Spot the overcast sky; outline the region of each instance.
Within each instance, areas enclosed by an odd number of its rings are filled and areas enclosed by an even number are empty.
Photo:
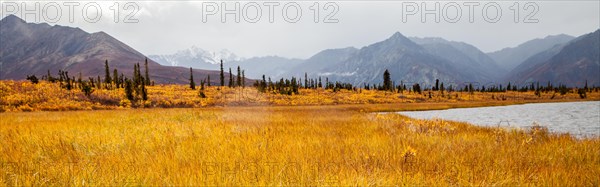
[[[234,14],[226,15],[224,24],[221,15],[224,9],[235,9],[235,2],[227,1],[224,8],[221,1],[171,1],[167,2],[147,1],[135,1],[131,4],[125,4],[130,1],[118,1],[119,22],[115,23],[115,2],[98,1],[102,16],[95,20],[96,14],[93,3],[87,7],[87,22],[84,18],[84,6],[95,1],[83,1],[77,6],[60,1],[44,1],[39,4],[42,13],[21,15],[23,9],[35,9],[35,4],[29,1],[24,5],[16,1],[2,1],[1,16],[13,13],[29,22],[36,22],[35,16],[40,15],[38,22],[56,22],[50,23],[81,28],[88,32],[104,31],[134,48],[147,55],[158,54],[170,54],[182,49],[186,49],[194,45],[212,51],[227,49],[243,57],[275,55],[294,58],[307,58],[324,49],[332,48],[355,47],[360,48],[387,38],[397,31],[407,36],[426,37],[441,37],[449,40],[466,42],[475,46],[486,52],[494,51],[507,47],[512,47],[528,40],[562,33],[577,36],[594,31],[600,27],[600,1],[546,1],[529,3],[521,1],[447,1],[439,2],[439,23],[435,21],[436,14],[425,14],[426,21],[421,20],[423,9],[435,9],[436,1],[346,1],[329,3],[322,1],[302,1],[239,1],[240,22],[236,23]],[[135,13],[131,20],[138,23],[123,23],[124,18],[131,13]],[[62,10],[61,16],[56,18],[57,5]],[[75,7],[72,16],[69,16],[69,6]],[[323,23],[328,15],[332,15],[328,21],[338,23]],[[296,10],[301,10],[302,14],[297,20]],[[261,17],[257,16],[257,6],[261,11]],[[318,17],[318,23],[315,23],[314,17]],[[502,11],[500,17],[496,10]],[[74,18],[72,24],[68,17]],[[462,13],[458,17],[457,9]],[[271,7],[273,12],[269,14]],[[315,14],[317,8],[319,13]]]

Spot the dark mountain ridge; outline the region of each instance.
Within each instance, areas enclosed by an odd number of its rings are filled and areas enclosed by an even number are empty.
[[[28,75],[46,75],[48,71],[55,75],[60,70],[69,71],[74,76],[81,73],[84,78],[89,77],[104,76],[104,61],[108,60],[111,71],[115,68],[126,76],[131,76],[135,62],[143,65],[146,56],[104,32],[88,33],[78,28],[59,26],[51,26],[45,23],[28,23],[12,14],[0,20],[0,79],[10,79],[19,80],[24,79]],[[148,60],[150,76],[156,83],[173,83],[184,84],[189,82],[189,68],[162,66],[152,60]],[[194,69],[194,73],[198,80],[209,75],[217,78],[220,72]]]
[[[589,86],[596,85],[600,85],[600,29],[593,32],[579,37],[564,45],[557,45],[550,49],[537,54],[528,59],[509,74],[505,80],[523,84],[531,82],[538,82],[543,83],[550,82],[556,84],[564,84],[571,86],[584,87],[586,80]]]

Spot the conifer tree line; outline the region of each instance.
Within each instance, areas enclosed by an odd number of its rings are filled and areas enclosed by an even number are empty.
[[[245,88],[245,79],[246,81],[245,74],[245,70],[242,70],[240,66],[237,66],[237,74],[235,77],[233,74],[231,68],[229,68],[229,76],[228,85],[226,85],[230,88],[237,87]],[[211,82],[210,75],[206,75],[208,76],[204,79],[200,79],[200,91],[198,92],[198,96],[202,98],[206,98],[207,97],[205,91],[205,85],[207,86],[211,86]],[[194,79],[194,73],[192,67],[190,67],[190,71],[189,86],[190,89],[195,90],[196,88],[196,83]],[[220,83],[221,87],[224,87],[225,81],[225,74],[223,66],[223,62],[221,59],[220,64]]]
[[[383,73],[382,84],[375,84],[375,85],[364,83],[362,89],[369,90],[374,90],[394,92],[400,93],[406,91],[421,94],[426,91],[431,95],[431,91],[441,93],[442,97],[446,93],[458,91],[471,93],[478,92],[499,92],[516,91],[525,92],[529,91],[542,92],[548,92],[552,91],[561,93],[563,95],[572,90],[567,88],[563,83],[556,87],[549,82],[547,86],[539,86],[539,84],[524,85],[520,88],[515,85],[510,83],[505,87],[501,84],[496,85],[480,86],[475,87],[472,83],[465,84],[463,88],[451,85],[445,86],[443,82],[438,79],[435,80],[435,84],[430,87],[424,87],[418,83],[414,83],[409,87],[401,81],[399,85],[392,81],[390,72],[386,69]],[[265,93],[292,94],[298,94],[298,88],[311,89],[316,89],[320,88],[333,90],[335,92],[343,89],[356,91],[360,89],[349,83],[335,82],[331,82],[326,76],[323,84],[322,77],[313,78],[309,78],[307,73],[304,73],[304,80],[293,77],[290,79],[282,79],[273,82],[270,77],[262,76],[262,80],[256,80],[254,86],[261,92]],[[583,93],[592,91],[588,86],[586,81],[585,87],[581,89],[581,98],[586,97]]]
[[[146,87],[154,84],[149,75],[148,60],[145,59],[144,67],[146,71],[142,77],[140,65],[139,63],[134,64],[134,71],[131,79],[125,76],[123,73],[119,74],[119,72],[116,68],[112,70],[112,75],[109,67],[108,60],[105,60],[104,65],[104,80],[99,76],[95,77],[88,77],[88,80],[84,80],[80,72],[77,79],[73,76],[69,76],[69,71],[58,70],[58,76],[56,77],[51,74],[50,70],[48,70],[46,75],[42,76],[42,80],[60,84],[60,87],[66,89],[66,90],[79,89],[88,97],[96,90],[103,89],[109,90],[121,88],[125,90],[125,98],[131,101],[144,101],[148,99],[148,96]],[[34,75],[30,75],[26,78],[33,83],[36,83],[40,80]]]
[[[234,75],[231,68],[229,68],[229,74],[227,87],[233,88],[234,87],[245,87],[245,81],[246,79],[245,74],[245,70],[241,69],[241,67],[237,65],[237,75],[234,76]],[[220,86],[222,87],[226,86],[225,83],[225,74],[223,64],[223,60],[221,60],[220,63],[220,71],[219,78]],[[211,86],[210,75],[206,77],[207,78],[202,80],[207,86]],[[190,68],[190,76],[192,76],[191,74],[193,73],[191,67]],[[190,85],[192,81],[193,80],[190,80]]]
[[[586,98],[586,92],[590,92],[594,90],[599,90],[600,87],[589,88],[586,79],[584,88],[569,88],[564,84],[560,84],[556,86],[549,82],[544,86],[537,82],[531,82],[520,87],[510,82],[505,86],[501,84],[492,84],[479,86],[473,86],[473,83],[465,83],[464,87],[458,88],[451,85],[446,87],[443,82],[438,79],[435,80],[435,84],[431,87],[427,87],[423,88],[419,83],[412,84],[412,89],[407,89],[407,87],[402,81],[398,86],[392,81],[389,71],[386,69],[383,74],[383,84],[376,85],[364,84],[363,87],[366,90],[373,90],[373,89],[392,92],[396,91],[399,93],[405,91],[413,92],[421,94],[425,91],[430,94],[432,91],[441,93],[442,97],[445,91],[447,93],[456,91],[473,93],[476,92],[492,92],[490,93],[499,92],[516,91],[523,92],[534,91],[537,96],[541,96],[542,92],[546,93],[551,92],[559,93],[563,95],[569,92],[574,92],[575,89],[581,98]]]
[[[125,91],[127,98],[131,101],[143,100],[144,101],[148,99],[147,97],[146,82],[146,78],[141,75],[140,64],[137,62],[134,66],[133,78],[130,80],[126,77],[124,81],[125,83]],[[146,68],[147,70],[147,66],[146,64]]]
[[[430,98],[432,92],[437,92],[444,96],[445,92],[447,93],[456,91],[474,93],[475,92],[487,92],[494,93],[499,92],[516,91],[523,92],[534,91],[536,95],[541,97],[542,93],[554,92],[563,95],[570,92],[577,92],[581,98],[587,98],[587,92],[594,90],[598,91],[600,87],[589,88],[586,79],[584,88],[569,88],[564,84],[553,85],[550,81],[544,85],[540,85],[540,82],[530,82],[526,84],[518,85],[509,82],[505,85],[499,84],[478,85],[474,86],[473,83],[465,83],[463,87],[450,85],[445,87],[443,82],[436,78],[434,86],[424,87],[418,83],[414,83],[409,88],[402,80],[399,85],[392,81],[392,76],[386,68],[382,76],[382,84],[370,84],[364,83],[361,89],[370,90],[376,90],[401,93],[405,91],[421,94],[426,91]],[[146,86],[154,85],[149,76],[148,59],[146,58],[144,64],[144,74],[141,73],[141,68],[139,63],[134,64],[134,70],[131,78],[125,76],[115,68],[111,73],[108,61],[106,59],[104,65],[105,71],[104,80],[99,76],[95,77],[88,77],[88,81],[83,79],[80,72],[77,78],[68,74],[70,72],[59,70],[57,77],[52,76],[50,70],[40,79],[55,83],[59,83],[61,88],[68,90],[75,89],[80,89],[86,96],[90,96],[94,90],[101,89],[124,89],[126,98],[131,101],[144,101],[148,99]],[[262,76],[262,80],[256,80],[253,86],[257,88],[259,92],[289,95],[296,94],[300,94],[299,89],[320,89],[331,90],[335,92],[342,90],[359,91],[360,89],[349,83],[345,83],[337,81],[333,82],[327,77],[323,78],[321,77],[311,78],[305,71],[304,80],[294,77],[272,81],[270,77]],[[235,77],[230,67],[227,87],[245,87],[245,71],[238,65]],[[209,75],[200,81],[200,88],[199,96],[206,97],[204,90],[205,85],[211,87],[211,80]],[[223,64],[223,60],[220,60],[220,69],[219,80],[221,88],[225,86],[225,74]],[[189,85],[190,89],[195,90],[197,85],[194,79],[193,70],[190,66],[190,72]],[[38,78],[34,75],[28,75],[26,79],[35,84],[39,82]]]
[[[325,81],[324,85],[321,77],[311,79],[310,80],[305,72],[305,77],[304,84],[302,84],[303,80],[295,77],[293,77],[290,79],[284,79],[282,78],[278,81],[273,82],[270,77],[266,79],[265,75],[262,76],[262,80],[256,80],[253,86],[257,87],[258,91],[265,93],[276,93],[286,95],[299,94],[299,88],[310,89],[329,89],[335,92],[342,90],[340,89],[352,90],[356,91],[357,90],[353,85],[349,83],[335,82],[330,82],[326,76]]]

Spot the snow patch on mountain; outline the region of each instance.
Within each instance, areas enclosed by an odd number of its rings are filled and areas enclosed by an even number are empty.
[[[172,66],[187,66],[191,64],[196,64],[201,67],[203,66],[200,64],[210,65],[214,65],[219,64],[222,59],[225,63],[237,61],[241,61],[245,60],[245,58],[238,56],[234,53],[226,49],[223,49],[219,51],[211,51],[205,50],[196,46],[193,46],[189,48],[175,52],[177,53],[166,55],[150,55],[150,59],[151,58],[156,61],[163,65]]]

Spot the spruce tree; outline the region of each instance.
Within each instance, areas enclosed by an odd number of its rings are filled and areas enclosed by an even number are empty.
[[[386,69],[383,74],[384,83],[383,83],[384,85],[383,86],[385,91],[391,90],[392,85],[391,81],[391,77],[389,71]]]
[[[474,90],[472,85],[470,82],[469,85],[468,89],[470,93],[473,93]]]
[[[322,88],[322,84],[321,77],[318,78],[318,83],[317,87],[320,88]]]
[[[207,86],[211,86],[210,79],[210,75],[207,75]]]
[[[308,77],[307,78],[307,74],[305,71],[305,79],[304,88],[307,88],[309,84]]]
[[[137,79],[137,83],[136,81],[137,86],[144,84],[144,81],[141,79],[143,78],[141,74],[141,70],[140,65],[141,64],[137,63],[137,71],[136,75]]]
[[[138,69],[137,64],[134,64],[134,70],[132,78],[132,84],[134,84],[138,82],[138,80],[136,80],[140,77],[137,76]]]
[[[224,79],[224,73],[223,62],[221,59],[220,64],[220,84],[221,86],[225,86]]]
[[[105,77],[104,84],[105,82],[107,89],[108,87],[111,83],[112,82],[111,79],[110,72],[108,64],[108,60],[106,60],[105,63]]]
[[[97,87],[99,89],[101,89],[101,82],[102,82],[99,74],[97,77],[97,84],[98,82]]]
[[[243,88],[245,88],[245,81],[246,79],[245,74],[245,70],[242,70],[242,82],[241,83]]]
[[[193,90],[195,90],[195,83],[193,77],[193,72],[191,66],[190,68],[190,88]]]
[[[259,87],[259,91],[264,92],[262,93],[266,92],[267,83],[266,80],[265,76],[263,73],[262,80],[260,83]]]
[[[115,68],[113,71],[113,81],[115,85],[116,88],[119,88],[119,80],[118,76],[119,78],[118,70]]]
[[[63,71],[61,70],[59,70],[58,77],[59,75],[58,80],[58,81],[62,86],[62,84],[64,80]]]
[[[413,85],[413,90],[412,88],[413,92],[420,94],[422,93],[420,92],[422,92],[419,84],[417,83]]]
[[[132,101],[134,100],[133,91],[133,85],[131,80],[127,78],[125,78],[124,83],[124,85],[126,97],[128,100]]]
[[[47,78],[46,76],[47,80],[48,81],[54,83],[55,82],[55,78],[51,76],[53,75],[50,74],[50,70],[48,70],[47,73]]]
[[[233,76],[231,70],[231,68],[229,68],[229,84],[228,85],[229,87],[233,87]]]
[[[241,87],[242,86],[241,83],[242,82],[241,77],[241,71],[240,66],[237,66],[237,70],[236,85],[237,87]]]
[[[93,82],[95,82],[93,77],[88,77],[89,81],[89,83],[90,83],[92,88],[96,87],[95,86],[95,83]]]
[[[145,87],[145,84],[141,84],[140,87],[141,85],[141,96],[143,101],[146,101],[148,99],[147,95],[147,91]],[[142,77],[142,82],[144,82],[145,78]]]
[[[145,62],[145,85],[148,85],[149,87],[151,80],[150,82],[149,73],[148,64],[148,60],[146,57]]]
[[[121,88],[124,88],[124,84],[125,78],[123,73],[121,73],[121,75],[119,77],[119,81]]]
[[[36,84],[40,82],[39,81],[38,78],[34,75],[27,75],[27,76],[26,80],[30,80],[32,84]]]
[[[92,92],[93,92],[92,86],[86,82],[82,82],[82,84],[80,86],[82,93],[83,91],[85,96],[90,97]]]
[[[274,84],[272,82],[271,77],[268,77],[268,86],[265,87],[268,87],[269,90],[274,90]],[[265,85],[267,85],[266,83]]]
[[[298,88],[298,84],[295,77],[292,77],[291,83],[292,91],[294,94],[299,94]]]
[[[205,81],[203,80],[201,80],[201,85],[200,90],[198,96],[201,98],[206,98],[206,96],[204,92],[204,87]]]
[[[83,73],[79,72],[78,80],[77,81],[79,85],[79,88],[81,88],[83,84],[83,79],[82,81],[83,77],[82,79],[82,74]]]

